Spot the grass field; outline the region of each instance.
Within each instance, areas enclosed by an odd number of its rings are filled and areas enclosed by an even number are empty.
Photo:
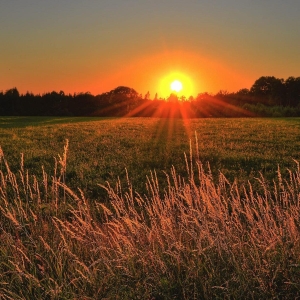
[[[295,165],[293,159],[300,160],[300,119],[194,119],[187,121],[179,119],[157,119],[147,118],[117,119],[87,118],[23,118],[17,117],[7,118],[1,117],[0,122],[0,145],[13,170],[18,170],[20,161],[20,153],[24,154],[25,169],[29,169],[33,174],[42,174],[42,164],[50,175],[54,165],[54,157],[62,153],[66,139],[69,139],[68,165],[66,180],[67,184],[73,188],[81,187],[90,198],[104,197],[103,189],[99,188],[98,184],[104,184],[106,180],[112,184],[116,183],[119,177],[123,180],[126,174],[125,167],[135,188],[141,192],[145,190],[145,177],[155,170],[160,181],[164,186],[165,176],[163,171],[169,172],[173,164],[179,174],[186,175],[186,169],[184,159],[184,153],[189,153],[190,139],[195,153],[195,132],[197,136],[200,159],[203,164],[209,162],[214,176],[220,171],[231,181],[235,179],[242,182],[258,177],[260,172],[269,180],[273,180],[279,164],[284,175],[286,168],[291,168]]]
[[[300,295],[300,171],[299,165],[300,119],[206,119],[186,121],[167,119],[25,118],[0,118],[0,176],[0,299],[150,299],[298,299]]]

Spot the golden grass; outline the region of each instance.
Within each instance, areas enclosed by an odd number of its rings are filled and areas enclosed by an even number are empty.
[[[250,183],[246,186],[238,186],[236,182],[230,183],[221,172],[215,181],[208,166],[203,166],[197,154],[186,157],[187,178],[178,176],[174,166],[166,176],[168,186],[165,191],[161,191],[155,171],[146,180],[148,195],[140,195],[134,191],[129,180],[125,189],[118,184],[114,189],[108,184],[104,186],[111,202],[107,204],[97,201],[89,201],[80,190],[73,192],[64,182],[67,158],[68,144],[50,176],[44,172],[40,183],[35,176],[24,170],[22,160],[19,173],[12,173],[0,148],[0,233],[1,237],[0,256],[0,299],[219,299],[293,299],[300,296],[300,176],[299,163],[295,162],[295,168],[291,171],[289,180],[282,180],[280,168],[271,188],[262,177],[257,179],[261,187],[261,193],[254,191]]]

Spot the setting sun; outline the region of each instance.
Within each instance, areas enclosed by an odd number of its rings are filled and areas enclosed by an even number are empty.
[[[172,82],[170,86],[171,90],[177,92],[177,93],[181,91],[183,87],[181,82],[178,80],[176,80]]]
[[[169,72],[171,73],[167,74],[160,79],[158,93],[163,97],[167,97],[171,94],[169,92],[174,93],[174,92],[180,96],[185,95],[183,96],[188,97],[195,94],[194,85],[192,80],[189,76],[182,72]]]

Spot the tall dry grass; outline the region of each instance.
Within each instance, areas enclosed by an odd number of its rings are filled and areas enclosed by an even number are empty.
[[[187,178],[179,177],[174,167],[166,177],[168,189],[161,192],[155,171],[146,179],[148,195],[140,195],[135,192],[128,178],[128,185],[125,189],[119,184],[114,188],[109,185],[104,186],[111,202],[89,201],[80,190],[72,191],[67,186],[66,160],[68,148],[66,144],[64,154],[56,161],[52,177],[43,170],[42,180],[24,170],[22,157],[19,173],[12,173],[1,149],[0,152],[0,299],[201,299],[294,299],[300,296],[300,174],[299,163],[295,162],[295,169],[289,172],[290,180],[282,180],[280,171],[270,187],[262,177],[258,179],[262,193],[254,191],[250,183],[246,186],[238,186],[235,182],[231,183],[220,173],[219,178],[213,178],[208,166],[203,166],[199,160],[198,155],[186,157]]]

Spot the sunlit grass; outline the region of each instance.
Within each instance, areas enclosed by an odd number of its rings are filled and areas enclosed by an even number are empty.
[[[178,175],[175,166],[165,174],[166,188],[163,192],[155,172],[150,173],[145,181],[146,195],[136,193],[128,177],[126,185],[112,187],[108,183],[101,187],[108,194],[109,202],[105,204],[100,200],[88,200],[80,190],[72,190],[64,184],[69,167],[66,163],[73,147],[70,142],[70,151],[66,143],[63,154],[55,156],[56,163],[50,173],[43,172],[41,180],[25,168],[26,161],[19,161],[19,171],[12,172],[1,150],[0,153],[0,222],[1,226],[0,265],[0,297],[4,299],[222,299],[294,299],[300,296],[300,195],[300,174],[299,163],[295,161],[287,180],[283,180],[280,170],[277,165],[277,176],[270,186],[261,175],[257,180],[262,193],[257,193],[249,183],[243,186],[231,182],[221,173],[214,178],[208,166],[203,166],[196,151],[197,145],[191,145],[190,155],[183,157],[186,173],[184,177]]]
[[[236,180],[243,183],[250,179],[252,183],[256,183],[254,178],[259,176],[259,172],[263,173],[266,179],[272,181],[276,173],[278,163],[283,169],[283,176],[287,175],[285,169],[293,167],[293,159],[300,160],[300,119],[192,119],[188,120],[174,119],[134,118],[123,119],[107,118],[67,118],[23,117],[1,117],[0,122],[0,145],[4,151],[12,169],[16,171],[19,167],[20,153],[24,153],[25,163],[24,167],[41,177],[41,164],[49,173],[54,163],[54,158],[62,149],[67,138],[70,142],[66,182],[71,188],[76,189],[79,183],[88,198],[98,198],[107,196],[98,185],[109,181],[113,186],[119,177],[122,182],[126,181],[125,167],[127,169],[132,182],[139,192],[144,193],[145,189],[144,181],[150,170],[155,170],[160,181],[164,181],[164,171],[168,171],[175,164],[178,175],[186,175],[185,163],[182,155],[189,152],[189,139],[194,137],[197,132],[200,158],[203,163],[209,162],[214,176],[218,176],[220,170],[232,181]]]

